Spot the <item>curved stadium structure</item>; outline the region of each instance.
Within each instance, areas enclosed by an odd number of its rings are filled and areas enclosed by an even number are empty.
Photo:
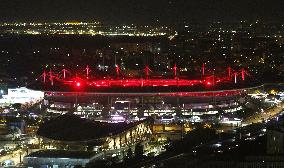
[[[192,79],[182,78],[176,75],[176,70],[173,77],[155,78],[149,76],[149,68],[146,67],[146,72],[144,76],[140,78],[134,77],[126,77],[122,76],[119,68],[116,69],[117,74],[114,78],[106,77],[96,77],[89,74],[89,67],[86,67],[87,72],[79,75],[74,75],[65,69],[56,73],[51,71],[43,73],[37,80],[28,86],[35,90],[41,90],[45,92],[45,98],[51,106],[48,112],[65,113],[71,110],[67,109],[76,108],[75,113],[86,116],[93,115],[99,115],[107,106],[109,110],[121,113],[125,113],[137,116],[137,112],[143,110],[145,116],[149,116],[153,114],[157,114],[162,116],[170,114],[174,114],[177,109],[181,109],[184,115],[192,115],[215,114],[221,109],[229,112],[240,110],[239,104],[239,100],[247,93],[258,88],[261,85],[252,78],[245,70],[235,71],[229,68],[226,73],[207,75],[203,72],[201,78]]]
[[[119,123],[111,123],[88,120],[89,119],[83,119],[75,115],[70,114],[66,114],[58,117],[45,122],[38,128],[37,134],[43,138],[43,143],[47,144],[51,141],[55,148],[66,148],[68,145],[68,148],[73,149],[79,148],[84,149],[90,148],[102,151],[107,150],[123,149],[127,150],[128,146],[134,145],[139,142],[146,141],[150,137],[151,131],[151,126],[153,122],[151,118],[149,118],[135,122],[125,123],[127,122]]]

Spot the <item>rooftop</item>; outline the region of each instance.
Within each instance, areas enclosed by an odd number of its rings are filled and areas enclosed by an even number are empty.
[[[39,150],[41,151],[34,152],[30,154],[27,156],[25,157],[33,157],[50,158],[73,158],[88,159],[94,156],[95,154],[95,152],[85,151],[77,151],[55,150]]]
[[[129,123],[110,123],[94,121],[86,119],[83,119],[78,116],[71,114],[66,114],[50,120],[43,123],[39,128],[37,134],[44,137],[55,140],[64,141],[87,141],[96,140],[112,135],[118,134],[135,126],[145,121],[146,120],[142,120],[137,122]],[[148,120],[150,119],[145,119]]]

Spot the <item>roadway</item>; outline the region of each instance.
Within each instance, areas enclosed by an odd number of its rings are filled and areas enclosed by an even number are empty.
[[[242,122],[242,124],[243,126],[248,125],[255,123],[262,122],[268,120],[272,118],[283,111],[284,105],[284,101],[282,101],[282,102],[270,108],[269,108],[262,112],[257,113],[249,117]]]
[[[13,165],[17,165],[20,164],[23,160],[23,158],[26,154],[26,152],[22,150],[18,149],[20,150],[16,150],[9,153],[0,157],[0,162],[3,163],[4,161],[8,161],[9,160],[13,162]]]

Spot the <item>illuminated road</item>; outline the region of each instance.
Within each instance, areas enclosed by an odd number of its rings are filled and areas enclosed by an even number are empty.
[[[2,162],[8,160],[12,160],[14,163],[16,165],[20,163],[20,151],[21,153],[21,158],[23,161],[23,158],[26,154],[27,153],[21,150],[17,150],[15,151],[14,151],[11,153],[0,157],[0,162]]]
[[[0,162],[3,163],[1,162],[9,160],[13,161],[14,165],[18,165],[23,162],[23,158],[26,156],[27,152],[27,151],[23,149],[21,150],[20,149],[15,151],[14,151],[8,154],[1,156],[0,157]],[[29,153],[35,152],[41,149],[29,149],[29,151],[28,149]],[[21,155],[21,160],[20,161],[20,157]],[[20,153],[21,151],[21,154]]]
[[[261,121],[270,119],[276,115],[283,111],[284,105],[284,101],[283,101],[277,105],[270,108],[264,111],[265,112],[258,113],[248,118],[242,122],[242,125],[248,125],[254,123],[263,122]]]

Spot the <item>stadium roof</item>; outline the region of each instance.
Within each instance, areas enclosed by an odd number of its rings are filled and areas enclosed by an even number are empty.
[[[37,134],[43,137],[48,138],[53,140],[66,141],[87,141],[98,140],[106,137],[111,135],[115,135],[123,132],[145,121],[146,120],[142,120],[137,122],[129,123],[111,123],[94,121],[86,119],[83,119],[78,116],[71,114],[66,114],[50,120],[43,123],[39,128]],[[150,119],[145,119],[148,120]]]

